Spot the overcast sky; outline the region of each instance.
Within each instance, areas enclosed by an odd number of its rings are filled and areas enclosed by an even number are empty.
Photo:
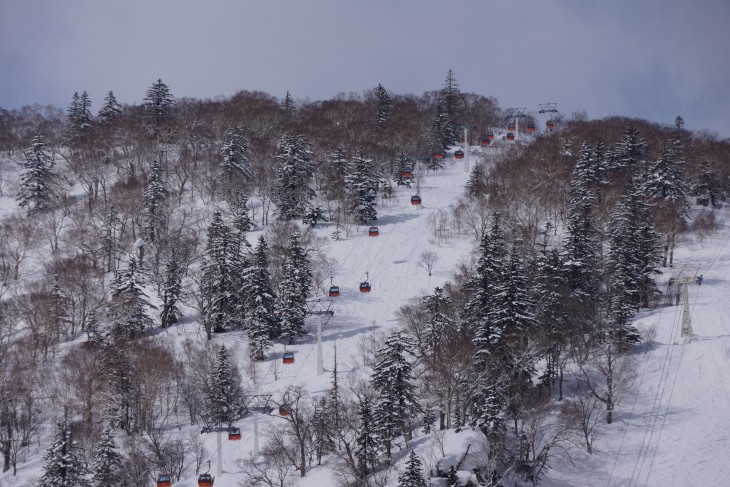
[[[261,90],[282,98],[288,89],[296,99],[327,99],[341,92],[361,92],[381,83],[393,93],[419,93],[441,87],[448,69],[453,69],[462,90],[496,97],[502,107],[524,107],[536,112],[540,103],[552,101],[566,117],[583,109],[591,119],[621,114],[669,124],[681,113],[690,129],[708,129],[730,138],[730,0],[197,0],[0,0],[0,107],[13,109],[33,102],[67,107],[74,92],[88,91],[96,111],[106,92],[112,89],[121,103],[139,103],[152,82],[162,77],[176,97],[208,98],[231,95],[239,90]]]

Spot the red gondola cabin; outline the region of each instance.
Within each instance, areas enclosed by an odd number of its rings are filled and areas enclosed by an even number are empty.
[[[530,133],[534,132],[535,128],[535,126],[534,122],[530,121],[527,126],[527,131]]]
[[[379,235],[379,231],[377,226],[371,226],[368,231],[368,235],[371,237],[376,237]]]
[[[413,195],[411,198],[411,204],[414,205],[421,205],[422,200],[421,199],[420,195]]]
[[[549,120],[546,122],[546,126],[548,130],[548,131],[552,131],[554,128],[554,124],[553,120]]]
[[[337,297],[340,295],[340,291],[338,286],[330,286],[328,294],[329,297]]]
[[[494,132],[492,130],[488,130],[486,136],[487,134],[487,137],[490,141],[494,139]]]
[[[489,146],[491,142],[491,139],[488,137],[486,136],[481,138],[480,142],[482,146]]]
[[[359,288],[360,292],[363,293],[367,293],[371,292],[371,287],[369,283],[370,282],[364,281],[360,283]]]
[[[514,141],[515,139],[515,134],[512,132],[508,132],[506,135],[506,140],[510,141]]]
[[[285,405],[281,405],[280,407],[279,405],[279,415],[282,416],[290,416],[290,412],[289,411]]]
[[[464,157],[464,151],[459,149],[460,150],[456,150],[454,155],[455,159],[463,159]]]
[[[228,439],[232,441],[236,441],[241,440],[241,433],[240,428],[236,427],[230,427],[228,433]]]
[[[514,131],[516,126],[516,124],[514,121],[510,121],[507,126],[507,130],[510,131]]]
[[[172,485],[171,477],[168,475],[164,474],[160,474],[158,477],[156,485],[158,487],[171,487]]]
[[[294,354],[293,352],[284,352],[283,359],[283,363],[286,364],[291,364],[295,363]]]
[[[207,474],[203,474],[199,475],[198,480],[198,486],[201,487],[212,487],[213,485],[214,480],[212,476],[211,475],[206,473]]]

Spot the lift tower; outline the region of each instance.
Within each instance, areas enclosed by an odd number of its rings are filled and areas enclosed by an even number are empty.
[[[539,104],[540,108],[538,113],[542,114],[549,113],[551,118],[546,122],[547,131],[552,132],[554,128],[554,123],[552,119],[552,113],[558,113],[556,108],[557,102],[548,102],[543,104]]]
[[[677,273],[670,279],[677,288],[676,293],[681,300],[683,305],[681,336],[685,337],[693,335],[689,305],[689,298],[688,287],[691,283],[700,285],[702,281],[702,275],[698,276],[699,266],[692,266],[684,265],[678,269]]]
[[[515,140],[519,140],[519,119],[523,119],[527,118],[526,108],[510,108],[508,111],[508,115],[505,117],[507,120],[511,119],[515,119]]]

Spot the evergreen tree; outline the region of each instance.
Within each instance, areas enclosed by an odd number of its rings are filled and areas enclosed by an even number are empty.
[[[69,135],[70,139],[73,136],[76,129],[76,122],[79,118],[80,104],[80,98],[78,92],[74,92],[71,103],[67,109],[67,119]]]
[[[663,265],[672,265],[676,234],[681,230],[687,215],[688,206],[687,201],[688,190],[686,186],[680,162],[676,157],[679,151],[677,147],[666,145],[662,149],[659,158],[650,169],[645,181],[645,193],[653,197],[656,205],[657,221],[660,229],[665,236]]]
[[[423,298],[423,304],[425,311],[425,319],[423,336],[424,348],[431,353],[435,354],[440,349],[439,345],[447,328],[453,326],[453,321],[447,314],[451,301],[445,294],[443,288],[436,287],[433,294]]]
[[[356,448],[354,452],[354,456],[357,462],[360,476],[360,478],[365,478],[370,472],[374,470],[377,463],[379,445],[373,422],[372,409],[368,399],[365,397],[360,400],[359,415],[359,423],[356,436]]]
[[[67,110],[67,133],[70,146],[76,144],[83,140],[91,131],[93,118],[90,111],[91,102],[85,90],[80,97],[77,92],[74,93],[71,104]]]
[[[615,169],[621,171],[626,171],[630,174],[634,173],[645,161],[647,149],[647,144],[645,140],[639,137],[639,131],[633,126],[629,126],[626,130],[622,139],[616,145],[614,153]]]
[[[403,186],[410,187],[413,182],[412,170],[413,170],[411,159],[407,157],[405,153],[402,150],[399,155],[395,160],[393,175],[393,180],[397,186]],[[412,176],[406,176],[409,172]]]
[[[88,133],[91,130],[93,122],[93,117],[91,113],[91,102],[86,91],[84,91],[80,97],[79,100],[77,116],[75,123],[79,132],[84,135]]]
[[[158,135],[161,128],[172,116],[176,103],[175,99],[167,85],[159,78],[147,91],[142,106],[146,117],[152,128],[154,135]]]
[[[112,91],[109,91],[104,99],[103,105],[99,110],[97,117],[102,124],[107,124],[111,123],[121,115],[121,106],[116,99]]]
[[[243,410],[241,389],[238,380],[238,375],[234,371],[229,352],[223,344],[217,348],[215,361],[210,380],[210,387],[208,392],[207,423],[214,427],[229,427],[239,417]]]
[[[490,314],[495,308],[496,304],[495,299],[496,291],[504,280],[507,255],[507,249],[500,223],[500,213],[494,213],[492,220],[492,225],[490,231],[484,235],[480,244],[479,258],[474,276],[467,284],[467,290],[471,295],[462,312],[462,321],[465,326],[474,330],[475,360],[482,366],[486,364],[501,336],[501,330],[495,328],[490,320]]]
[[[43,136],[37,136],[32,139],[30,147],[25,154],[24,160],[19,163],[25,170],[21,176],[21,181],[17,196],[20,207],[27,207],[30,213],[45,209],[56,196],[56,174],[52,171],[54,164],[54,160],[48,150]]]
[[[234,230],[237,232],[237,236],[240,248],[250,246],[246,240],[246,235],[255,225],[249,213],[247,197],[243,191],[238,191],[230,206],[231,212],[233,219],[232,225]]]
[[[296,116],[296,108],[295,103],[288,89],[282,104],[284,112],[285,122],[285,126],[287,130],[291,130]]]
[[[660,258],[658,247],[659,237],[653,229],[651,217],[651,206],[646,202],[646,198],[638,181],[633,181],[627,187],[624,196],[617,206],[611,225],[610,249],[608,253],[609,281],[609,307],[612,319],[612,333],[617,341],[626,345],[638,342],[639,338],[638,332],[629,321],[644,302],[648,301],[649,297],[658,292],[653,277],[660,272],[657,268]]]
[[[451,68],[447,73],[443,88],[440,92],[439,103],[438,103],[441,114],[445,115],[441,129],[442,139],[445,144],[444,149],[448,145],[456,143],[459,139],[459,129],[462,123],[462,119],[464,108],[464,100],[457,81]]]
[[[486,184],[487,180],[487,175],[485,171],[484,163],[478,162],[473,167],[470,173],[470,175],[465,185],[466,194],[471,197],[474,197],[486,194],[487,186]]]
[[[45,487],[86,487],[90,485],[84,459],[77,443],[73,438],[66,422],[58,423],[55,440],[45,453],[44,457],[45,463],[44,472],[38,484]]]
[[[344,196],[345,179],[344,178],[348,168],[348,163],[346,153],[342,147],[338,146],[332,153],[327,156],[325,168],[323,176],[324,178],[324,192],[328,199],[338,201],[342,200]]]
[[[185,271],[179,255],[177,248],[172,247],[168,258],[166,264],[163,286],[160,294],[160,298],[162,302],[161,319],[161,325],[164,328],[178,324],[181,313],[177,305],[182,292],[182,278]]]
[[[458,477],[457,472],[454,466],[452,465],[449,469],[447,476],[447,487],[459,487],[460,483]]]
[[[304,216],[303,214],[302,223],[307,225],[311,228],[314,228],[320,221],[327,222],[328,220],[324,213],[323,209],[319,206],[311,206],[306,209]]]
[[[234,174],[245,182],[252,179],[252,173],[251,164],[253,153],[251,146],[248,140],[245,136],[243,129],[240,125],[236,125],[226,131],[220,151],[222,160],[220,166],[223,171],[228,174],[230,180],[233,178]]]
[[[208,239],[202,266],[201,291],[205,304],[205,311],[203,321],[210,340],[212,333],[219,333],[241,328],[242,303],[240,297],[240,281],[243,265],[241,261],[240,246],[236,238],[232,236],[230,228],[224,223],[219,212],[215,212],[208,230]]]
[[[286,253],[287,259],[284,264],[284,271],[279,286],[279,290],[275,313],[279,321],[280,335],[288,344],[292,344],[295,338],[306,335],[305,324],[306,302],[311,286],[312,279],[308,257],[299,243],[300,233],[292,233]]]
[[[422,464],[419,458],[412,449],[411,451],[405,465],[405,469],[399,477],[398,487],[427,487],[426,481],[423,477],[422,470]]]
[[[563,266],[558,248],[548,249],[546,241],[543,248],[537,253],[534,264],[534,279],[532,285],[534,299],[537,304],[535,310],[535,318],[539,331],[540,341],[544,346],[545,362],[546,368],[542,379],[548,382],[560,374],[560,361],[568,342],[568,324],[565,310],[569,307],[567,292],[568,288],[563,271]],[[552,225],[546,225],[544,236],[551,231]],[[562,381],[560,387],[560,399],[562,399]]]
[[[684,121],[682,117],[678,115],[675,119],[674,127],[671,134],[670,141],[668,146],[674,160],[681,168],[688,165],[690,153],[692,149],[690,137],[688,133],[684,128]]]
[[[159,159],[155,159],[151,167],[146,189],[143,195],[145,206],[144,212],[145,220],[145,225],[148,238],[153,243],[159,240],[166,227],[167,216],[166,212],[168,192],[164,184],[162,164]]]
[[[93,484],[98,487],[116,487],[122,484],[121,476],[122,464],[121,456],[117,449],[111,427],[107,426],[103,431],[100,439],[97,444],[93,470]]]
[[[372,160],[365,157],[362,149],[360,149],[357,154],[350,162],[345,180],[348,196],[349,206],[348,211],[353,215],[355,223],[365,225],[377,219],[376,198],[377,178],[372,169]]]
[[[332,428],[335,433],[341,431],[341,401],[339,393],[338,375],[337,368],[337,350],[335,344],[334,352],[334,356],[332,374],[331,387],[328,393],[327,410],[327,414],[332,424]]]
[[[706,206],[710,205],[714,208],[719,207],[722,200],[724,200],[722,187],[721,176],[714,170],[710,166],[707,160],[703,159],[699,163],[698,174],[693,183],[691,191],[692,195],[696,197],[696,203],[702,206]]]
[[[655,162],[650,171],[649,177],[646,183],[646,190],[654,196],[671,204],[676,204],[684,209],[685,199],[687,191],[681,166],[679,161],[675,159],[675,152],[676,150],[665,144],[661,151],[659,159]]]
[[[375,366],[371,380],[373,387],[378,393],[378,401],[374,414],[374,419],[377,431],[382,440],[387,457],[390,458],[390,450],[392,441],[399,432],[407,436],[410,434],[410,418],[420,409],[415,395],[416,391],[415,380],[413,376],[413,365],[407,360],[407,354],[413,354],[413,345],[407,337],[401,332],[396,332],[389,336],[385,341],[383,348],[378,351],[379,361]]]
[[[303,215],[315,193],[310,185],[316,169],[311,157],[311,152],[308,141],[304,135],[293,135],[286,133],[280,141],[277,154],[275,158],[279,164],[274,185],[273,199],[279,211],[279,219],[287,221]]]
[[[103,396],[105,403],[105,414],[110,426],[130,432],[136,429],[136,416],[137,408],[135,407],[141,394],[139,384],[134,380],[132,362],[128,348],[128,343],[125,336],[120,333],[113,333],[103,342],[101,351],[105,384],[105,390]]]
[[[249,273],[246,277],[247,292],[250,300],[249,306],[250,316],[248,326],[249,344],[251,359],[257,361],[263,361],[271,339],[279,336],[280,332],[277,326],[274,312],[276,297],[271,289],[269,275],[267,254],[268,247],[262,234],[254,253]]]
[[[516,353],[522,349],[521,345],[528,334],[535,326],[534,315],[534,304],[529,296],[524,268],[519,255],[519,249],[515,247],[511,251],[509,262],[504,270],[503,278],[498,280],[492,291],[495,293],[493,297],[494,305],[490,310],[487,318],[490,322],[493,336],[499,340],[501,346],[506,346],[512,349],[512,353]]]
[[[147,308],[156,309],[148,300],[148,295],[143,292],[144,281],[142,273],[135,258],[131,257],[125,270],[118,272],[112,285],[112,294],[108,309],[109,315],[114,322],[111,332],[116,335],[130,339],[138,338],[153,328],[154,323],[147,313]]]
[[[495,380],[491,380],[481,395],[481,399],[478,411],[477,425],[486,437],[493,437],[493,435],[499,435],[503,432],[505,425],[504,412],[506,408],[506,401],[503,389],[499,383]]]
[[[584,298],[594,297],[597,285],[597,268],[598,242],[594,216],[595,194],[590,188],[592,177],[590,173],[586,173],[580,164],[576,164],[571,177],[570,201],[568,211],[567,234],[564,243],[561,258],[564,264],[568,286],[575,295]]]
[[[379,128],[383,128],[387,123],[392,113],[393,107],[392,97],[384,87],[379,83],[374,90],[374,95],[377,102],[377,106],[375,116],[376,123]]]
[[[333,452],[336,450],[334,425],[329,415],[330,408],[327,399],[323,395],[316,404],[312,420],[312,431],[314,447],[318,465],[320,465],[322,456],[327,453]]]
[[[58,274],[52,275],[52,283],[49,295],[49,305],[48,314],[49,324],[54,334],[53,340],[57,343],[61,341],[61,335],[67,335],[69,327],[72,323],[68,308],[68,299],[65,291],[61,286]]]

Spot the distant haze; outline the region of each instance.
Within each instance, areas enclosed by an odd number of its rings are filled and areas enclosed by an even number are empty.
[[[669,124],[681,113],[688,129],[716,131],[721,137],[730,137],[730,61],[730,0],[520,0],[508,1],[486,0],[302,0],[116,1],[0,0],[0,107],[10,109],[33,103],[52,104],[66,108],[74,92],[89,91],[95,113],[106,92],[112,89],[121,103],[139,103],[153,81],[163,78],[176,97],[210,98],[231,95],[240,90],[260,90],[282,98],[288,89],[295,99],[327,99],[341,92],[361,92],[380,83],[399,95],[441,88],[448,69],[453,69],[462,90],[496,97],[502,107],[525,107],[536,113],[539,103],[554,101],[565,116],[584,109],[590,118],[621,114]]]

